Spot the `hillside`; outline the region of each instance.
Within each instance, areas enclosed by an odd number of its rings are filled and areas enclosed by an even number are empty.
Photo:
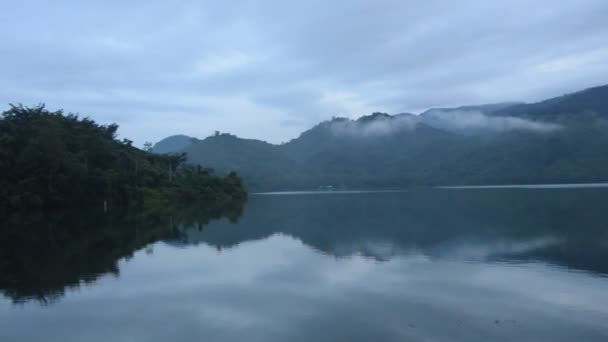
[[[314,189],[320,186],[331,185],[337,188],[391,188],[418,185],[439,185],[598,182],[608,181],[608,128],[604,120],[608,114],[608,86],[593,88],[532,104],[506,103],[431,109],[418,116],[406,113],[394,115],[375,113],[357,119],[337,118],[322,122],[285,144],[273,145],[257,140],[242,139],[225,134],[192,141],[187,146],[173,152],[185,152],[190,161],[214,168],[223,173],[234,170],[242,174],[247,186],[254,190],[279,190]]]
[[[31,108],[20,106],[12,106],[0,117],[0,213],[22,209],[43,208],[58,208],[92,206],[117,208],[161,201],[198,200],[220,201],[245,198],[245,194],[239,177],[235,174],[229,174],[223,177],[217,176],[205,170],[184,164],[184,155],[162,155],[150,153],[131,146],[131,141],[124,139],[120,141],[116,139],[118,125],[99,125],[89,118],[80,118],[74,114],[65,114],[61,111],[51,112],[41,106]]]
[[[193,142],[193,138],[189,137],[185,135],[175,135],[166,138],[154,145],[153,150],[156,153],[163,154],[167,153],[171,153],[183,150]]]
[[[581,116],[588,116],[608,119],[608,85],[604,85],[565,95],[532,104],[520,104],[501,109],[492,113],[495,115],[525,117],[540,120],[546,120],[553,121],[561,119],[569,119],[573,116],[580,119]]]
[[[262,141],[249,139],[242,139],[229,134],[218,134],[199,141],[195,141],[180,151],[186,153],[190,162],[210,167],[222,175],[232,171],[236,171],[247,180],[247,187],[255,189],[261,189],[275,186],[272,184],[284,184],[288,182],[302,187],[309,175],[307,171],[307,166],[290,157],[276,146]]]

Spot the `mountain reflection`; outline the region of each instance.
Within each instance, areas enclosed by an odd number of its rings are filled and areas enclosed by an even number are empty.
[[[398,193],[375,193],[318,195],[252,196],[243,211],[243,204],[204,210],[199,207],[157,209],[146,213],[108,216],[99,213],[75,212],[33,217],[16,217],[2,226],[0,242],[0,291],[17,303],[33,299],[45,303],[52,302],[62,297],[67,289],[94,282],[103,274],[119,275],[118,261],[157,241],[180,248],[204,244],[220,250],[240,247],[241,242],[264,239],[277,234],[287,235],[324,254],[340,258],[361,255],[381,262],[405,255],[423,255],[431,259],[451,259],[474,262],[540,262],[604,275],[608,273],[608,212],[605,206],[608,189],[485,189],[477,190],[422,189]]]
[[[262,196],[252,196],[238,225],[229,226],[221,221],[210,225],[204,231],[184,230],[183,238],[190,244],[204,243],[220,249],[231,248],[244,241],[263,239],[278,233],[294,237],[312,248],[336,257],[366,256],[382,262],[400,255],[423,254],[431,258],[449,258],[470,261],[486,261],[523,262],[540,261],[571,268],[608,274],[608,214],[605,203],[608,193],[607,189],[482,189],[476,190],[422,189],[398,193]]]

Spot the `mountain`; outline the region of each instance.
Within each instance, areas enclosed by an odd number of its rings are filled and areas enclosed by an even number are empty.
[[[214,168],[222,173],[234,170],[241,174],[250,190],[286,190],[309,189],[330,185],[336,188],[392,188],[419,185],[460,185],[483,184],[608,182],[608,126],[604,120],[608,114],[608,86],[602,86],[532,104],[506,103],[431,109],[419,115],[375,113],[355,119],[335,118],[320,123],[287,143],[276,145],[257,140],[243,139],[227,134],[220,134],[201,140],[190,140],[190,144],[171,152],[185,152],[191,162]],[[167,146],[166,141],[161,141],[155,146]]]
[[[195,140],[197,139],[184,135],[175,135],[166,138],[160,141],[153,146],[152,151],[153,152],[161,154],[167,153],[171,153],[183,150],[193,142],[193,138]]]
[[[608,119],[608,85],[604,85],[565,95],[532,104],[520,104],[504,108],[493,112],[492,114],[500,116],[511,116],[531,118],[539,120],[549,120],[553,121],[574,116],[574,117],[589,116],[599,118]]]
[[[522,102],[504,102],[500,103],[489,104],[477,105],[472,105],[455,107],[441,108],[432,108],[420,114],[421,117],[425,117],[424,116],[434,112],[449,112],[464,111],[468,112],[475,111],[483,113],[488,114],[499,111],[518,105],[525,104]]]
[[[315,187],[324,184],[342,187],[386,187],[411,185],[411,179],[419,178],[423,168],[412,168],[410,164],[416,163],[422,166],[431,167],[437,162],[425,151],[441,149],[457,137],[451,133],[439,130],[405,116],[393,116],[381,113],[375,113],[355,120],[340,118],[324,122],[303,133],[300,137],[278,147],[284,154],[317,171],[314,179],[309,181],[309,187]]]
[[[201,140],[195,141],[190,145],[179,151],[186,153],[190,162],[210,167],[221,173],[232,171],[245,172],[241,176],[246,179],[249,188],[258,189],[264,189],[275,183],[285,183],[298,184],[299,180],[306,175],[306,167],[288,156],[277,146],[262,141],[250,139],[244,139],[228,134],[218,134]]]

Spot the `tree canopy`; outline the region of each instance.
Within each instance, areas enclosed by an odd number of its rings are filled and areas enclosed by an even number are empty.
[[[111,206],[119,206],[180,199],[192,200],[223,201],[246,198],[246,194],[240,178],[234,173],[221,177],[213,174],[210,169],[185,165],[185,154],[153,154],[132,146],[132,141],[127,139],[117,140],[118,124],[101,125],[86,116],[82,118],[75,114],[47,110],[44,105],[30,107],[11,105],[9,110],[3,112],[0,121],[0,208],[7,210],[23,208],[46,208],[69,207],[107,203]]]

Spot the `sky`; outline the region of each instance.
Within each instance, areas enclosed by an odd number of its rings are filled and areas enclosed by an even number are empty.
[[[49,109],[79,113],[104,124],[119,123],[119,134],[134,141],[137,146],[179,133],[202,138],[217,130],[275,143],[286,142],[317,123],[335,116],[354,118],[377,111],[390,113],[419,112],[429,108],[511,101],[533,102],[608,82],[608,0],[408,1],[361,0],[335,1],[114,1],[20,1],[4,2],[0,14],[0,106],[8,110],[8,103],[30,105],[45,103]]]

